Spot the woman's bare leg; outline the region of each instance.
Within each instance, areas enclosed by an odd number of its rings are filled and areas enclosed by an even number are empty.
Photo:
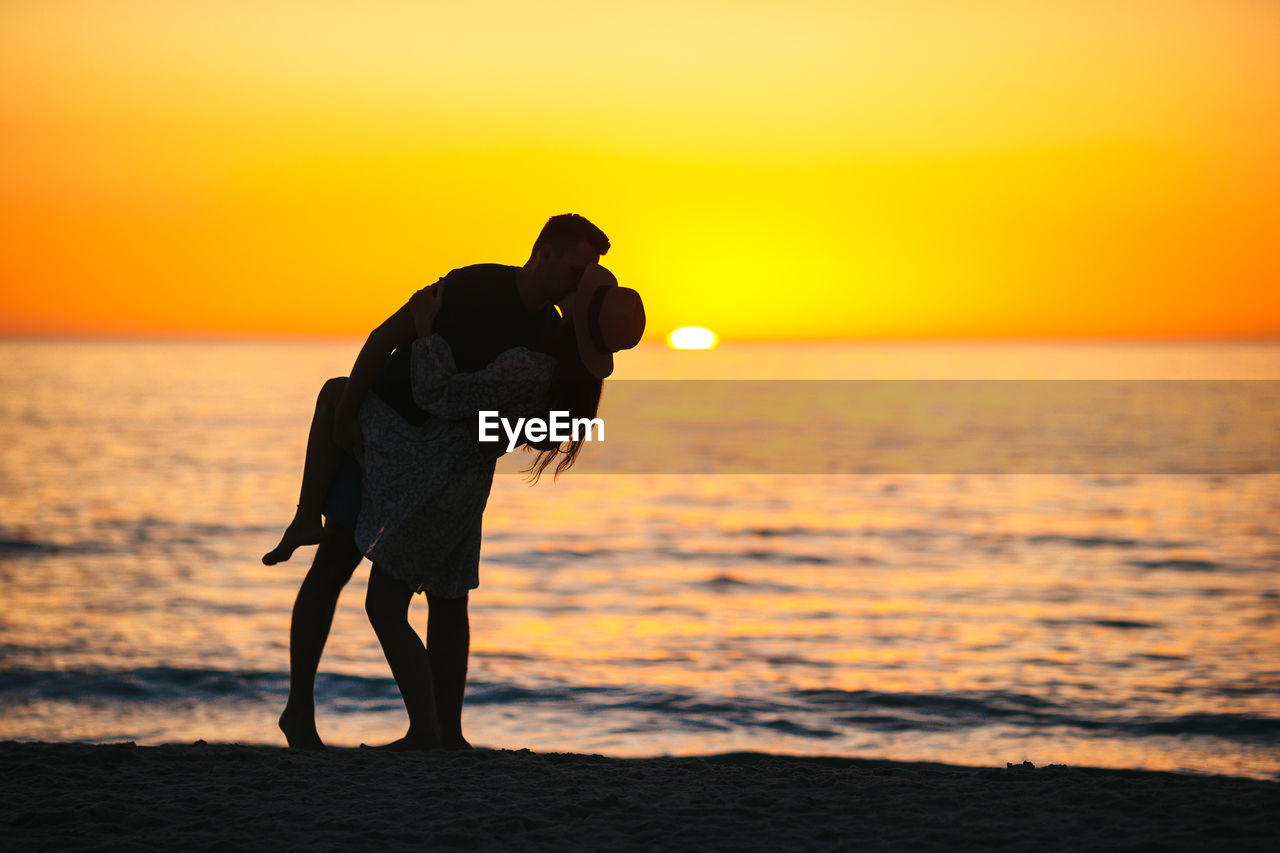
[[[323,527],[322,513],[329,488],[341,464],[342,454],[332,440],[335,409],[347,382],[345,376],[327,380],[319,393],[308,437],[299,501],[295,515],[275,548],[263,556],[262,563],[272,565],[288,560],[297,547],[320,543]]]
[[[366,601],[366,610],[403,698],[409,718],[409,729],[405,736],[387,747],[399,750],[429,749],[438,748],[441,744],[436,712],[431,664],[421,639],[409,624],[407,615],[413,592],[408,585],[387,575],[375,564],[371,569]]]
[[[461,718],[467,673],[469,650],[469,638],[468,600],[466,596],[459,599],[443,599],[428,595],[430,611],[427,632],[427,647],[433,678],[436,712],[443,747],[447,749],[471,749],[470,745],[462,734]]]

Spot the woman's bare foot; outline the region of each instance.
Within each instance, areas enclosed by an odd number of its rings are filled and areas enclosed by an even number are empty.
[[[284,734],[290,748],[305,750],[323,750],[325,747],[319,736],[314,723],[314,718],[306,719],[299,715],[292,715],[287,707],[279,719],[278,726]]]
[[[442,748],[446,750],[468,750],[473,749],[471,744],[460,736],[455,739],[447,739],[443,741]]]
[[[323,520],[318,516],[304,518],[300,513],[293,520],[286,529],[278,545],[262,557],[262,562],[268,566],[287,561],[299,546],[318,544],[321,540],[323,529]]]

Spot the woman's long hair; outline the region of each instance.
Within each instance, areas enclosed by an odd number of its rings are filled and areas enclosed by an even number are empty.
[[[557,359],[557,366],[552,385],[550,411],[568,411],[571,419],[594,419],[597,415],[604,381],[590,374],[579,355],[572,322],[564,324],[553,351]],[[586,437],[564,442],[546,442],[530,446],[537,451],[536,457],[525,471],[531,484],[537,483],[543,472],[555,462],[553,480],[573,465],[586,441]]]

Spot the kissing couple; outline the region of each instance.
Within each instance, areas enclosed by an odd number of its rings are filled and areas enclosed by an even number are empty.
[[[477,425],[480,411],[497,411],[506,421],[567,413],[571,419],[596,419],[604,379],[612,373],[614,353],[636,346],[645,328],[644,306],[637,291],[624,287],[598,262],[611,246],[605,233],[579,214],[562,214],[546,221],[524,266],[480,264],[457,269],[417,293],[369,335],[347,377],[327,379],[319,393],[309,433],[297,511],[277,546],[262,558],[268,566],[287,560],[299,545],[319,544],[294,604],[290,630],[290,691],[279,725],[291,748],[322,749],[315,718],[315,678],[339,594],[364,556],[372,562],[364,606],[408,711],[408,731],[388,749],[469,749],[461,724],[470,642],[467,595],[478,586],[482,520],[498,458],[508,450],[508,440],[481,442]],[[588,436],[567,440],[519,440],[535,455],[526,472],[533,483],[552,465],[556,477],[575,463]],[[425,643],[408,621],[408,607],[416,592],[425,593],[429,608]]]

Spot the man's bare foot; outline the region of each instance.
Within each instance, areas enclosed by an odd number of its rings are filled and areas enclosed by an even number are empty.
[[[322,750],[326,747],[321,740],[315,727],[314,719],[305,719],[300,716],[293,716],[286,707],[277,724],[285,736],[290,748],[304,750]]]
[[[298,547],[317,544],[321,541],[323,530],[323,520],[318,516],[306,519],[296,516],[286,529],[278,545],[262,557],[262,563],[269,566],[287,561]]]
[[[438,741],[420,737],[413,733],[409,733],[393,742],[377,746],[360,745],[364,748],[393,752],[427,751],[441,748]]]
[[[458,736],[457,738],[445,739],[442,743],[442,748],[446,750],[468,750],[473,749],[472,745],[462,737]]]

